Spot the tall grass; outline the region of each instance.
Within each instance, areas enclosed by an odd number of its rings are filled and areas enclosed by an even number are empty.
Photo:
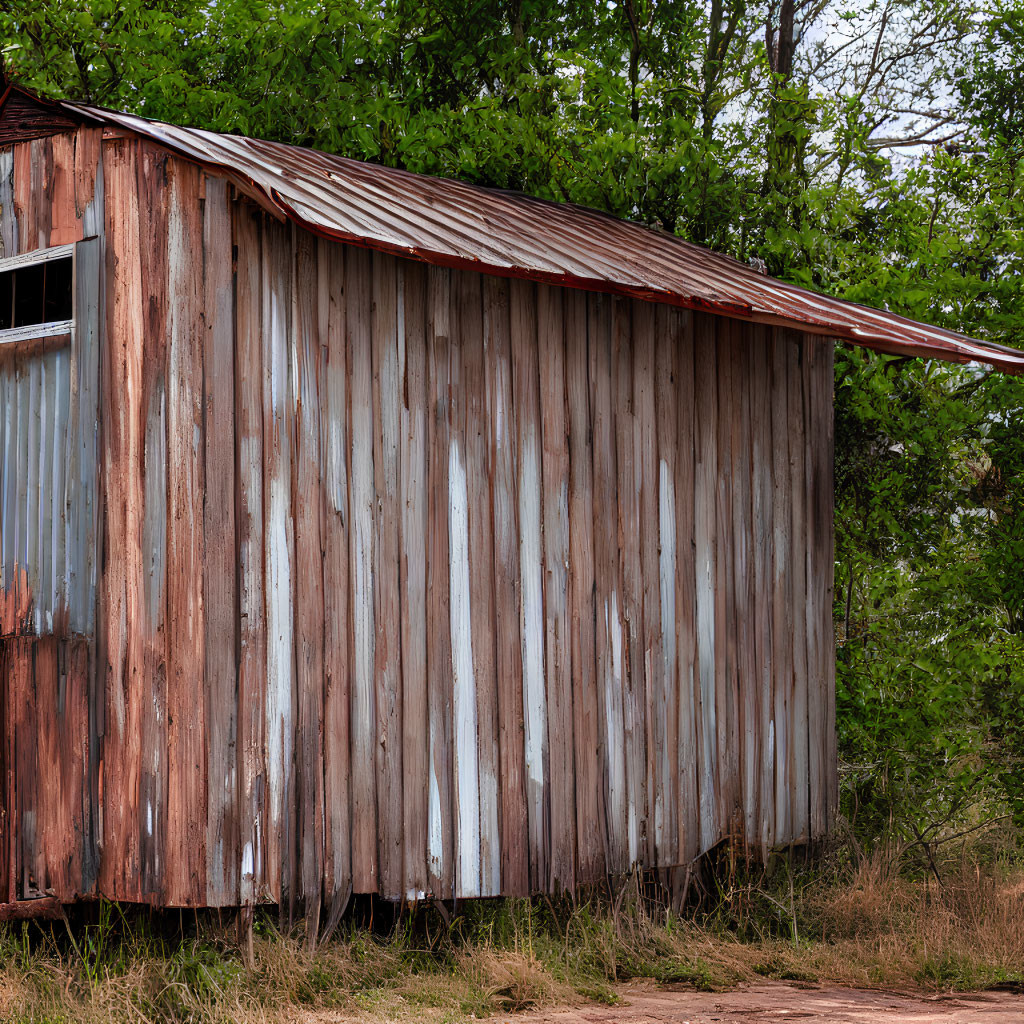
[[[683,916],[669,912],[655,890],[632,878],[610,903],[606,896],[556,901],[510,900],[462,903],[454,914],[426,906],[390,915],[383,905],[362,904],[334,938],[311,953],[300,936],[281,935],[270,915],[257,915],[250,955],[244,955],[233,922],[210,914],[151,913],[103,904],[77,911],[68,922],[23,923],[0,930],[0,1020],[43,1022],[265,1022],[332,1019],[341,1010],[374,1019],[460,1021],[537,1006],[616,999],[616,984],[635,977],[712,989],[763,976],[795,980],[925,989],[971,988],[1024,983],[1024,866],[1012,856],[975,848],[944,860],[941,885],[933,876],[908,874],[879,854],[852,862],[835,854],[801,870],[780,858],[769,872],[745,870],[734,861],[716,872],[706,871]]]

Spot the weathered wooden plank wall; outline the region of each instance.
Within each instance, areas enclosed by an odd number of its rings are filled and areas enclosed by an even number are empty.
[[[9,897],[50,889],[177,905],[280,901],[292,918],[303,907],[310,930],[336,920],[352,891],[399,898],[555,891],[642,866],[670,872],[729,836],[757,850],[823,833],[835,809],[831,610],[831,342],[630,300],[447,270],[316,239],[268,218],[193,167],[131,137],[99,141],[79,131],[74,148],[47,138],[16,146],[0,187],[2,241],[87,231],[57,199],[42,213],[47,169],[58,192],[92,181],[69,157],[101,154],[106,283],[100,458],[104,550],[94,642],[17,638],[3,643],[5,805],[20,812],[1,848]],[[18,494],[12,459],[31,439],[5,435],[3,497]],[[3,381],[0,425],[16,420],[17,390]],[[60,716],[48,713],[49,694],[74,675]],[[25,781],[51,763],[59,788]],[[14,601],[5,555],[5,606]]]
[[[94,890],[97,876],[98,779],[95,645],[84,638],[94,633],[98,565],[97,407],[102,306],[101,273],[104,182],[98,129],[82,129],[63,135],[35,139],[0,151],[0,241],[4,258],[39,248],[76,242],[75,299],[77,322],[72,343],[58,342],[57,347],[0,352],[0,586],[0,680],[3,720],[0,846],[0,893],[7,900],[40,896],[52,891],[73,895]]]

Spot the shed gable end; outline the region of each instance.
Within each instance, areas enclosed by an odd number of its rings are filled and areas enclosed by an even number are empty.
[[[8,89],[6,94],[0,101],[0,147],[17,142],[41,138],[74,130],[83,119],[71,116],[68,112],[57,107],[34,99],[19,91]]]

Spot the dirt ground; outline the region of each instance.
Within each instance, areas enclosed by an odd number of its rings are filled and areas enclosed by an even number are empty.
[[[802,1024],[953,1024],[1024,1024],[1024,997],[1010,993],[992,992],[946,996],[920,996],[832,987],[798,986],[771,981],[720,993],[628,987],[620,990],[621,1004],[614,1006],[577,1008],[515,1015],[506,1019],[512,1024],[763,1024],[792,1021]]]

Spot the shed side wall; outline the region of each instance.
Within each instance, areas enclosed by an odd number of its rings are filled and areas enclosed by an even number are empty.
[[[103,142],[108,294],[103,373],[104,565],[99,597],[98,682],[76,667],[95,724],[80,746],[82,809],[73,826],[95,835],[101,870],[44,868],[51,889],[173,905],[277,901],[322,923],[336,916],[352,892],[375,891],[391,898],[556,891],[643,865],[679,882],[693,858],[728,836],[760,849],[823,834],[835,809],[831,618],[831,342],[645,303],[453,271],[311,238],[231,198],[224,183],[138,139]],[[4,646],[6,687],[33,687],[40,641]],[[32,795],[43,815],[53,802],[48,787]],[[25,855],[15,850],[10,875],[21,877]]]

